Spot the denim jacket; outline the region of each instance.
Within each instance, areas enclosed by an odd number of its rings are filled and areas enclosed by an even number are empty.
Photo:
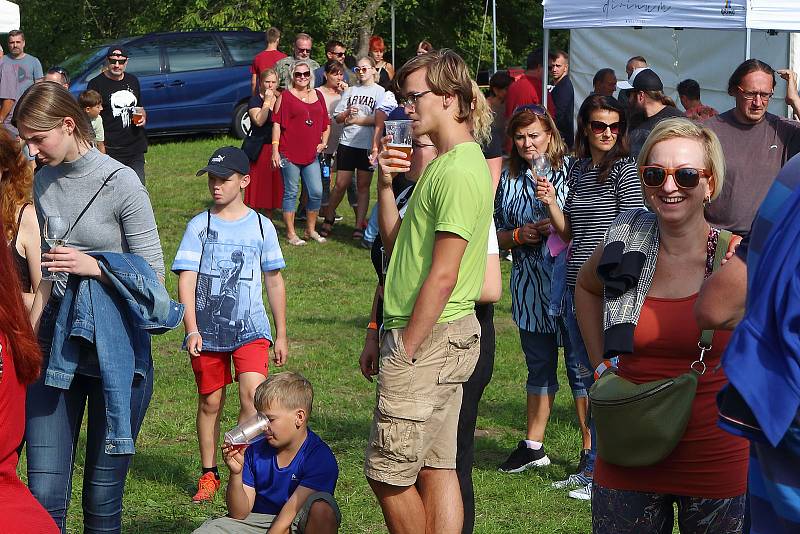
[[[82,344],[89,343],[93,345],[98,359],[106,408],[106,453],[119,455],[135,453],[130,421],[130,395],[134,373],[144,376],[151,363],[151,334],[162,334],[176,327],[182,321],[184,306],[173,301],[153,270],[142,257],[134,254],[104,252],[90,254],[99,261],[100,268],[110,281],[108,286],[92,278],[70,276],[56,319],[50,352],[45,375],[45,384],[60,389],[69,389],[79,363]]]

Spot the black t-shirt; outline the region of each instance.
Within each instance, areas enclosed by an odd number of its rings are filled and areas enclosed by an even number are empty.
[[[108,155],[118,159],[125,159],[140,156],[147,151],[147,140],[144,128],[133,125],[131,116],[134,107],[142,105],[139,81],[134,75],[126,73],[121,81],[113,80],[102,73],[88,82],[87,89],[92,89],[101,94],[103,109],[101,113],[105,135],[105,145]]]
[[[566,145],[571,149],[574,143],[574,89],[568,74],[557,84],[553,88],[551,92],[552,97],[556,110],[555,123]]]
[[[263,139],[265,143],[269,143],[272,137],[273,121],[273,113],[270,111],[266,120],[262,126],[258,126],[251,120],[251,136],[261,138]],[[261,108],[264,102],[263,98],[258,94],[251,97],[248,103],[248,110],[254,108]]]

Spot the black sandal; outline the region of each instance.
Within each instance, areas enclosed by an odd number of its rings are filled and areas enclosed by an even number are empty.
[[[318,233],[323,237],[329,237],[332,232],[333,232],[333,228],[335,224],[335,219],[330,219],[326,217]]]

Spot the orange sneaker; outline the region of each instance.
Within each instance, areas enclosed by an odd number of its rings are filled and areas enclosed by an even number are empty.
[[[207,472],[200,477],[198,484],[198,491],[192,498],[193,503],[199,503],[212,500],[216,492],[220,487],[221,481],[216,478],[213,472]]]

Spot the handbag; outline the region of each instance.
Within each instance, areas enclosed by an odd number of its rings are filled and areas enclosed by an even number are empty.
[[[253,136],[251,131],[243,141],[241,148],[248,157],[251,162],[256,162],[264,145],[264,138],[260,136]]]
[[[698,345],[700,353],[698,359],[691,363],[687,372],[675,377],[638,384],[629,381],[612,372],[606,372],[592,385],[589,391],[591,414],[596,430],[597,452],[603,460],[612,464],[628,467],[639,467],[652,465],[666,458],[675,448],[683,436],[690,417],[699,377],[705,373],[704,354],[712,348],[713,330],[703,330]],[[719,236],[714,258],[713,270],[717,270],[728,248],[731,233],[723,230]]]

